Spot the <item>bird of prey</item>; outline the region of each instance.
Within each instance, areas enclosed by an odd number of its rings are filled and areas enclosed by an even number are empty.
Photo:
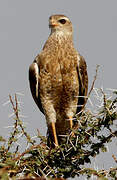
[[[68,133],[69,129],[73,127],[73,119],[76,114],[82,109],[79,107],[85,104],[85,98],[82,97],[87,95],[88,85],[88,81],[87,68],[86,63],[83,57],[78,53],[74,47],[73,40],[73,31],[72,24],[70,20],[67,16],[61,15],[52,15],[49,19],[49,25],[51,32],[40,54],[38,55],[30,66],[29,71],[29,79],[31,92],[34,99],[41,112],[45,115],[49,133],[49,137],[52,143],[57,146],[61,143],[59,137]]]

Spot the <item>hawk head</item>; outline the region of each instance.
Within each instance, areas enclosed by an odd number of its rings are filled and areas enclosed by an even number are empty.
[[[51,33],[55,32],[59,33],[63,32],[61,33],[65,33],[72,34],[73,28],[72,29],[72,24],[68,17],[63,15],[52,15],[51,17],[50,15],[49,22],[49,26],[51,29]]]

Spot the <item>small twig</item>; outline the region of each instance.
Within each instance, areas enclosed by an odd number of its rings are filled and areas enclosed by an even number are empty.
[[[77,146],[78,140],[78,135],[76,138],[75,146]]]
[[[18,103],[16,94],[15,93],[15,97],[16,107],[16,115],[18,119]]]
[[[81,114],[83,112],[88,99],[89,99],[91,93],[94,87],[95,82],[97,78],[97,76],[99,65],[96,66],[96,71],[93,82],[92,83],[91,87],[86,99],[84,104],[81,110],[77,115]]]
[[[35,146],[32,146],[22,153],[17,156],[17,157],[13,159],[13,161],[17,161],[26,154],[27,154],[32,150],[37,149],[35,148],[40,148],[42,146],[38,145],[33,145]]]
[[[89,97],[94,87],[95,82],[97,78],[97,76],[99,65],[97,65],[96,68],[96,73],[94,77],[94,79],[92,83],[92,85],[88,94],[88,98]]]

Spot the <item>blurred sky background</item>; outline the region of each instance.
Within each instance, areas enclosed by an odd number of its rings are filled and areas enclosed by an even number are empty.
[[[12,130],[4,127],[14,124],[12,118],[7,117],[12,113],[11,105],[2,106],[6,102],[7,102],[9,94],[13,95],[18,92],[24,94],[24,96],[17,96],[22,101],[21,108],[22,114],[26,116],[26,118],[22,118],[27,127],[27,131],[34,136],[38,127],[42,135],[46,135],[46,123],[44,117],[38,109],[32,98],[29,87],[28,74],[29,65],[31,64],[35,57],[41,50],[50,33],[48,26],[48,19],[51,14],[63,14],[69,17],[73,23],[74,33],[74,41],[75,47],[85,58],[88,66],[89,84],[89,89],[94,76],[97,63],[101,65],[100,68],[95,86],[98,88],[103,87],[104,89],[109,88],[117,89],[117,17],[117,1],[115,0],[70,0],[49,0],[51,1],[43,0],[0,0],[0,115],[0,135],[8,136],[8,131]],[[98,166],[108,168],[115,163],[112,159],[111,154],[115,152],[116,145],[117,141],[114,141],[111,148],[107,154],[98,159]]]

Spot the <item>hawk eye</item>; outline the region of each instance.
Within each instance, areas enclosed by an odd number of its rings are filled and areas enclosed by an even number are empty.
[[[65,19],[61,19],[58,21],[62,24],[65,24],[66,22],[66,20]]]

